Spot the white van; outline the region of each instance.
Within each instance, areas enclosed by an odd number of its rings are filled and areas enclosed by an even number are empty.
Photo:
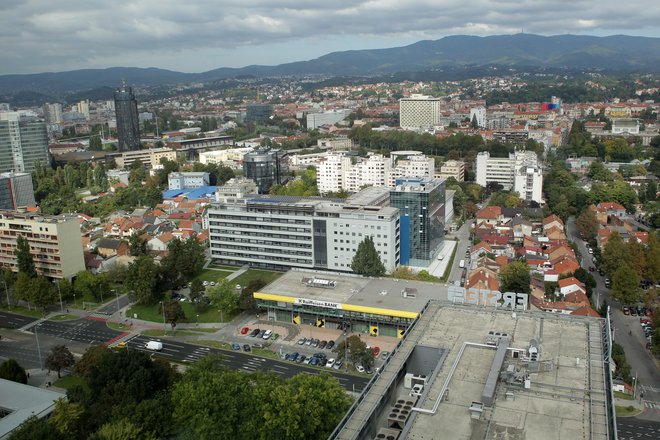
[[[464,268],[465,266],[465,262],[462,258],[459,262],[459,266],[460,268]]]
[[[163,346],[164,345],[160,342],[156,341],[150,341],[146,343],[145,348],[149,350],[160,351],[162,350]]]

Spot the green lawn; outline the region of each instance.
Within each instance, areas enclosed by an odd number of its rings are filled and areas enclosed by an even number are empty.
[[[86,382],[83,378],[76,376],[65,376],[55,381],[53,385],[56,387],[62,388],[68,390],[72,387],[76,385],[80,385],[87,386]]]
[[[641,411],[630,405],[628,406],[615,406],[615,410],[616,414],[617,417],[621,417],[634,416],[640,413]]]
[[[180,302],[181,306],[187,319],[180,322],[195,323],[205,323],[228,322],[233,319],[235,315],[228,315],[225,313],[220,313],[215,307],[210,307],[199,313],[194,306],[188,302]],[[137,313],[137,319],[163,324],[163,316],[160,307],[158,303],[154,305],[133,305],[127,312],[127,317],[134,318],[133,315]]]
[[[229,271],[233,272],[239,269],[239,267],[223,265],[210,264],[211,267],[214,268]]]
[[[44,315],[42,310],[36,310],[33,308],[30,310],[24,307],[20,306],[12,306],[10,310],[5,304],[0,307],[0,310],[9,312],[21,315],[35,317],[40,319]],[[2,325],[0,322],[0,328]]]
[[[57,315],[50,318],[51,321],[57,321],[72,320],[80,318],[76,315],[66,314],[59,314],[61,315]]]
[[[614,397],[627,400],[635,400],[635,398],[631,395],[624,393],[616,391],[614,391]]]
[[[270,283],[281,276],[283,274],[280,272],[267,271],[263,270],[250,269],[230,282],[243,286],[247,286],[249,282],[255,279],[263,279],[267,284]]]
[[[201,273],[197,278],[203,281],[208,281],[221,282],[225,278],[233,273],[233,272],[221,270],[215,270],[207,269]]]

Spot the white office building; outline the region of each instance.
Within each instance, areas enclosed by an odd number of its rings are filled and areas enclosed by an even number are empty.
[[[210,185],[210,177],[208,172],[171,172],[168,177],[168,186],[169,190],[175,190],[187,188],[198,188]]]
[[[400,127],[407,130],[417,130],[430,128],[440,124],[441,111],[441,107],[444,102],[441,98],[436,98],[424,95],[414,94],[407,98],[403,98],[399,100],[400,108]]]
[[[324,125],[333,125],[346,119],[350,114],[352,110],[344,109],[340,109],[336,110],[332,110],[323,112],[315,113],[308,113],[306,117],[307,123],[307,129],[310,130],[318,128]]]
[[[508,158],[499,158],[491,157],[488,152],[479,152],[476,159],[476,183],[485,187],[488,183],[495,182],[501,184],[504,190],[517,191],[523,200],[534,201],[538,203],[542,203],[542,170],[535,152],[529,151],[518,151],[510,153]]]
[[[246,264],[258,268],[285,270],[293,267],[332,270],[351,272],[351,263],[359,245],[367,235],[372,237],[377,251],[387,271],[392,271],[399,263],[399,212],[396,208],[377,206],[362,206],[350,205],[318,198],[257,195],[250,195],[243,198],[227,199],[220,203],[214,203],[207,211],[211,256],[217,263],[242,266]]]
[[[243,159],[246,154],[251,152],[255,149],[252,147],[243,147],[241,148],[233,148],[203,152],[199,152],[199,162],[202,164],[213,164],[229,166],[233,168],[242,168]]]
[[[394,187],[397,179],[408,177],[426,178],[434,176],[434,160],[417,151],[399,151],[392,152],[389,158],[379,154],[372,154],[365,158],[359,158],[346,156],[342,153],[329,154],[317,167],[317,183],[320,193],[337,192],[343,189],[349,192],[357,192],[366,186]]]

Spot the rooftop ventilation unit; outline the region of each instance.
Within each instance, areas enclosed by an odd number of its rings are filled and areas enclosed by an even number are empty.
[[[414,288],[410,288],[406,287],[408,288],[404,288],[401,293],[403,298],[416,298],[417,294],[417,289]]]
[[[335,289],[337,281],[326,279],[319,278],[313,277],[315,278],[303,278],[302,283],[306,285],[311,287],[324,288],[328,288]]]

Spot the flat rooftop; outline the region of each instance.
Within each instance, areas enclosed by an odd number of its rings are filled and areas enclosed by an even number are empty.
[[[608,416],[609,379],[603,354],[603,319],[552,314],[533,311],[517,312],[474,306],[436,302],[430,304],[372,384],[334,438],[349,439],[374,438],[361,427],[377,407],[374,403],[387,391],[378,384],[397,374],[396,367],[405,365],[405,358],[411,351],[408,345],[440,348],[447,351],[447,356],[436,365],[399,439],[516,439],[525,440],[566,439],[608,439],[608,426],[613,426]],[[473,418],[468,409],[473,402],[480,402],[498,347],[485,346],[490,331],[508,334],[509,348],[501,368],[492,406],[483,408],[480,418]],[[531,340],[538,341],[538,362],[529,362],[529,349]],[[507,372],[516,373],[518,379],[529,379],[529,388],[523,381],[504,378]],[[386,412],[391,405],[378,410]],[[372,431],[385,427],[377,426]]]
[[[353,275],[316,271],[292,269],[268,285],[258,291],[262,293],[361,306],[412,312],[420,312],[429,300],[447,300],[447,287],[443,284],[385,278],[369,278]],[[334,281],[334,287],[315,287],[303,282],[303,278],[307,279],[314,278],[325,280]],[[407,298],[401,294],[406,288]]]

